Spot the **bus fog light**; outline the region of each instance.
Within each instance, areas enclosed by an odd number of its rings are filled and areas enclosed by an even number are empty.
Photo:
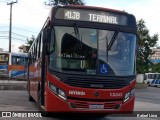
[[[75,103],[71,103],[71,107],[73,108],[77,108],[77,105]]]
[[[129,92],[125,94],[124,102],[126,102],[130,97],[130,92]]]
[[[66,96],[65,92],[60,89],[58,91],[58,96],[65,100],[66,100]]]

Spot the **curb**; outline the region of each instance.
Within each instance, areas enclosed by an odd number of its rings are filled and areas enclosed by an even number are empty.
[[[19,81],[5,80],[1,80],[0,83],[0,90],[27,90],[27,82],[25,81]]]
[[[146,89],[148,86],[144,83],[136,83],[136,84],[135,88],[138,89]]]

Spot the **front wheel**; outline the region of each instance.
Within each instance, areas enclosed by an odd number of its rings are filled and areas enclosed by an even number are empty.
[[[42,108],[41,101],[41,90],[39,90],[38,95],[38,104],[40,108],[40,111],[43,117],[47,117],[49,113],[45,111],[46,110]]]
[[[29,94],[28,100],[31,102],[34,102],[35,101],[31,95]]]
[[[30,94],[30,87],[28,85],[28,91],[29,97],[28,95],[28,100],[31,102],[35,101],[33,98]]]

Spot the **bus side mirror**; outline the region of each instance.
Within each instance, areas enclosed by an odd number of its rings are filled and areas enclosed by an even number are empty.
[[[49,42],[51,38],[51,29],[49,28],[44,28],[42,32],[43,45],[44,44],[49,43]]]
[[[42,32],[42,36],[44,48],[46,52],[46,54],[49,54],[50,52],[49,50],[50,46],[49,48],[49,43],[51,39],[51,28],[44,28]]]

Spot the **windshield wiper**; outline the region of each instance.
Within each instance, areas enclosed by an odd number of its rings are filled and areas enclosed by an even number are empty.
[[[119,31],[119,29],[117,29],[114,34],[108,46],[108,50],[110,50],[116,39],[118,35]]]
[[[76,38],[81,42],[78,42],[79,49],[82,50],[82,37],[80,37],[79,29],[77,23],[75,23],[73,24]]]
[[[75,34],[77,39],[80,39],[80,36],[78,27],[77,23],[73,23]]]

